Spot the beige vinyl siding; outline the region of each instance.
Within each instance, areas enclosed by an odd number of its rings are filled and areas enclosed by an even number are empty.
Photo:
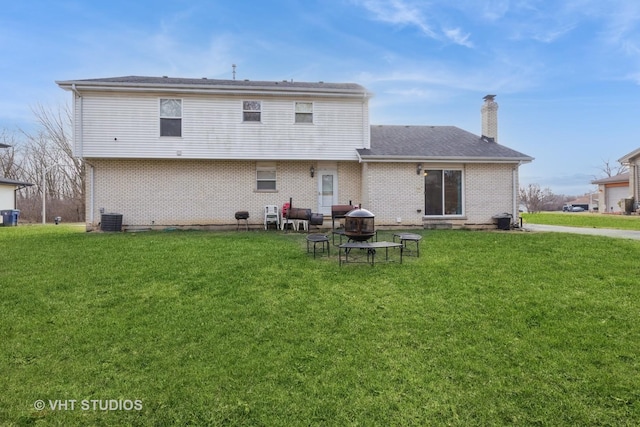
[[[15,202],[14,198],[14,194],[15,186],[11,185],[12,186],[6,185],[0,185],[0,209],[2,210],[15,209],[14,202]],[[1,215],[0,217],[0,222],[2,222]]]
[[[262,122],[242,123],[242,102],[250,98],[195,95],[141,94],[89,93],[83,94],[82,156],[88,157],[228,159],[357,160],[355,149],[367,147],[369,126],[366,101],[347,99],[300,99],[314,102],[314,124],[295,124],[295,98],[283,98],[267,97],[261,99],[251,98],[262,102]],[[159,101],[161,97],[182,98],[182,137],[159,137]],[[76,101],[76,115],[80,113],[80,103]],[[77,137],[76,148],[80,150]]]

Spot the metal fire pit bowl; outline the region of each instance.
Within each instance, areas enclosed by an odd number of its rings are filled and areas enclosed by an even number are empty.
[[[371,239],[375,234],[374,219],[376,215],[365,209],[353,209],[345,215],[345,221],[344,234],[350,239],[354,241],[365,241]]]

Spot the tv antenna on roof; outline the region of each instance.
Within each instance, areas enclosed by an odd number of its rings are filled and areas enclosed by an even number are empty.
[[[236,80],[236,64],[232,64],[232,70],[233,80]]]

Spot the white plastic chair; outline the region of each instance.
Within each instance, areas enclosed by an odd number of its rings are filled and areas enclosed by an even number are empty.
[[[277,230],[280,228],[280,221],[279,210],[278,206],[274,205],[266,205],[264,208],[264,226],[266,231],[268,228],[268,224],[271,223],[275,224]]]
[[[307,220],[297,220],[296,228],[299,232],[299,230],[309,231],[309,221]]]

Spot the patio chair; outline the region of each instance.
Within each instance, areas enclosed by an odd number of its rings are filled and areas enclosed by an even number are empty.
[[[279,213],[278,206],[274,205],[266,205],[264,208],[264,226],[267,231],[269,224],[275,224],[276,229],[280,229],[280,218]]]

